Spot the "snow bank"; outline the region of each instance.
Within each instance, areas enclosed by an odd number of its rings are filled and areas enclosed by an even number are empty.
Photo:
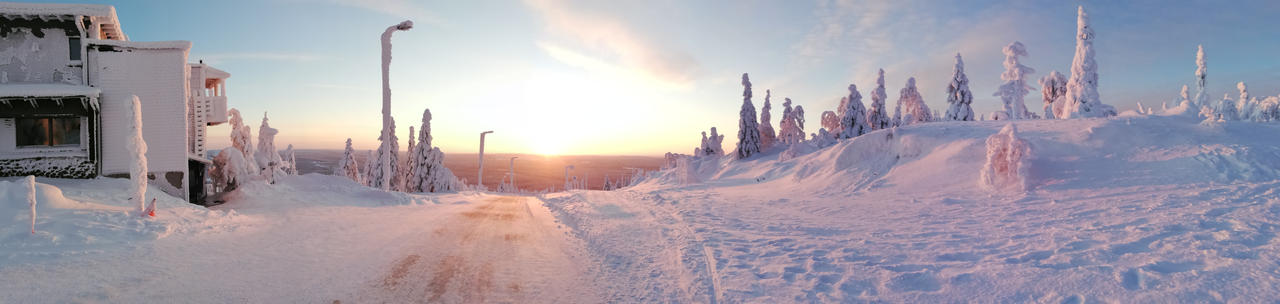
[[[248,219],[233,212],[209,211],[153,189],[147,192],[147,201],[156,200],[158,210],[156,217],[140,217],[130,198],[130,181],[126,179],[101,178],[88,180],[74,179],[51,179],[39,178],[35,187],[37,212],[34,235],[29,230],[31,219],[26,197],[30,191],[25,178],[2,178],[0,182],[0,214],[10,215],[0,218],[0,247],[0,258],[47,257],[89,254],[103,247],[164,238],[177,233],[199,233],[234,230]]]
[[[261,211],[323,206],[360,206],[364,207],[398,205],[434,204],[431,196],[419,195],[381,190],[362,185],[343,176],[311,174],[296,176],[287,176],[277,179],[276,184],[252,183],[244,185],[222,198],[227,202],[212,209],[239,210],[243,211],[250,210]]]
[[[1008,124],[998,133],[987,138],[986,143],[987,152],[986,161],[981,170],[979,184],[991,190],[1002,190],[1025,191],[1028,186],[1029,161],[1031,157],[1031,147],[1026,141],[1019,137],[1013,124]]]

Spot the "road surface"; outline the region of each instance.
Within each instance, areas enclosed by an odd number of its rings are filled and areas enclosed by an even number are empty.
[[[555,223],[554,219],[537,198],[518,196],[491,196],[473,204],[449,206],[443,209],[451,214],[438,218],[439,223],[425,223],[419,246],[413,247],[389,265],[380,278],[374,281],[370,292],[363,294],[361,298],[401,302],[462,303],[594,303],[602,300],[595,283],[586,276],[586,256],[569,235]]]

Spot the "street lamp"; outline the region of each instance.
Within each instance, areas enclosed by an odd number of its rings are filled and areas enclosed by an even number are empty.
[[[393,33],[397,31],[406,31],[412,28],[413,22],[407,20],[398,24],[388,27],[381,36],[382,82],[382,97],[383,101],[382,110],[382,134],[380,135],[381,143],[379,150],[383,155],[378,156],[382,173],[382,181],[378,182],[382,190],[391,190],[390,182],[394,164],[385,156],[389,153],[397,153],[392,149],[393,143],[389,141],[391,125],[391,115],[390,106],[391,100],[389,82],[389,66],[391,59],[391,45],[390,40]]]
[[[478,186],[482,188],[484,187],[483,182],[483,167],[485,135],[495,131],[485,131],[480,134],[479,156],[478,165],[479,169],[478,174]]]

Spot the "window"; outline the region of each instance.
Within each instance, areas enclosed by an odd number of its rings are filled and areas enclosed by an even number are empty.
[[[74,117],[68,118],[20,118],[16,119],[16,144],[20,147],[59,146],[80,145],[80,118]]]
[[[69,51],[69,60],[76,61],[81,59],[81,41],[80,37],[68,37]]]

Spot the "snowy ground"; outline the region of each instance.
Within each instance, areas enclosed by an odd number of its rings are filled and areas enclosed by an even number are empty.
[[[780,162],[777,149],[749,161],[704,160],[687,177],[668,170],[629,190],[554,193],[532,198],[468,192],[438,195],[385,193],[329,176],[310,175],[286,178],[275,186],[248,186],[226,204],[208,211],[162,195],[159,216],[147,220],[125,212],[125,179],[68,180],[40,179],[43,198],[35,236],[28,233],[25,195],[12,177],[0,181],[0,246],[0,302],[333,302],[488,302],[585,303],[608,302],[756,303],[799,302],[1266,302],[1280,297],[1280,125],[1245,123],[1203,125],[1190,118],[1129,116],[1107,120],[1018,121],[1019,134],[1033,145],[1027,192],[994,192],[977,184],[986,153],[984,140],[1005,125],[997,122],[928,124],[880,131]]]

